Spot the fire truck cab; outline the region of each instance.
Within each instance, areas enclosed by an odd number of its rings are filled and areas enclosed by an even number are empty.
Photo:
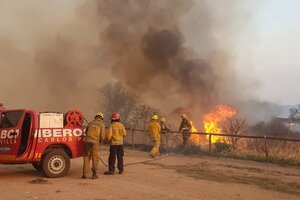
[[[0,106],[0,164],[24,164],[28,163],[33,165],[36,170],[41,171],[48,177],[55,178],[64,176],[68,173],[70,166],[70,159],[82,156],[83,151],[84,129],[82,125],[83,120],[83,116],[79,111],[75,110],[69,111],[65,116],[61,113],[50,112],[38,113],[33,110],[18,109],[10,110],[5,110],[2,105],[2,110]]]

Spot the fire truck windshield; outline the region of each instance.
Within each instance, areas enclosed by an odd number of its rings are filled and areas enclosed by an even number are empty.
[[[23,111],[8,111],[10,112],[5,112],[1,113],[0,118],[0,128],[12,128],[16,127],[21,118],[23,114]]]

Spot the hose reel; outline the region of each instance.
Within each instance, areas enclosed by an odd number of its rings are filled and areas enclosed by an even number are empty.
[[[65,118],[66,125],[64,126],[67,128],[69,128],[82,127],[83,123],[84,117],[81,111],[74,109],[72,110],[70,110],[66,113]]]

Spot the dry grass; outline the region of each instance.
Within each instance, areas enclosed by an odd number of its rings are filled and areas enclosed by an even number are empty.
[[[259,140],[244,139],[239,142],[237,147],[235,150],[221,156],[227,157],[231,157],[235,158],[252,160],[259,161],[265,161],[273,163],[276,163],[284,165],[300,165],[300,143],[293,142],[279,141],[270,140],[267,142],[268,160],[266,157],[266,149],[263,141]]]
[[[264,140],[260,139],[241,138],[238,141],[236,146],[230,146],[221,143],[213,145],[213,156],[233,158],[239,159],[259,161],[260,162],[267,162],[276,163],[282,165],[293,165],[300,166],[300,142],[295,142],[277,141],[269,139],[267,143],[268,151],[268,159],[266,159],[265,146]],[[189,147],[183,148],[181,146],[182,143],[180,134],[176,134],[172,135],[170,133],[168,137],[169,143],[169,149],[165,149],[164,141],[162,138],[162,145],[161,147],[162,153],[166,152],[170,152],[179,153],[187,155],[211,155],[208,149],[208,144],[202,145],[201,146],[201,142],[196,145],[190,145]],[[149,151],[151,149],[149,141],[144,138],[147,138],[147,133],[137,132],[136,134],[135,141],[140,144],[135,146],[141,149]],[[204,141],[206,138],[205,136],[201,136],[199,141]],[[129,146],[131,141],[129,136],[127,141]],[[139,139],[143,137],[143,140]]]
[[[257,161],[261,162],[265,162],[276,163],[282,165],[287,165],[300,166],[300,143],[291,142],[273,141],[268,141],[268,159],[266,159],[266,155],[265,146],[263,141],[255,140],[241,140],[234,148],[231,144],[218,143],[213,146],[213,151],[211,155],[209,152],[207,146],[199,146],[191,145],[183,149],[179,147],[173,150],[177,153],[181,153],[187,155],[210,155],[219,157],[223,157]]]

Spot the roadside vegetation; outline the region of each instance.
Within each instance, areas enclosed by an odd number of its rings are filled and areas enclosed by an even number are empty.
[[[291,122],[295,122],[300,119],[299,109],[290,109],[290,115],[287,121],[279,118],[275,118],[268,122],[260,122],[254,125],[248,125],[246,119],[238,115],[227,119],[220,125],[224,133],[237,136],[232,138],[223,138],[212,145],[212,153],[208,149],[208,145],[206,136],[200,136],[199,143],[192,143],[188,147],[182,148],[182,137],[180,133],[170,133],[166,136],[162,136],[161,153],[181,153],[187,155],[207,155],[258,161],[300,166],[300,143],[283,141],[268,140],[266,145],[265,140],[257,139],[243,138],[237,137],[240,135],[248,135],[274,137],[291,138],[300,139],[300,134],[292,131],[286,124]],[[99,106],[106,108],[105,112],[107,117],[117,109],[122,117],[122,121],[127,127],[145,130],[149,121],[151,116],[155,114],[162,115],[160,110],[142,102],[135,93],[129,90],[120,82],[113,82],[107,84],[100,89],[101,97]],[[135,131],[134,138],[135,147],[149,151],[151,143],[148,137],[148,133],[144,132]],[[126,139],[127,146],[132,146],[131,131],[128,131],[128,135]],[[166,144],[166,137],[168,137],[168,147]],[[107,123],[109,123],[109,116],[107,119]]]

